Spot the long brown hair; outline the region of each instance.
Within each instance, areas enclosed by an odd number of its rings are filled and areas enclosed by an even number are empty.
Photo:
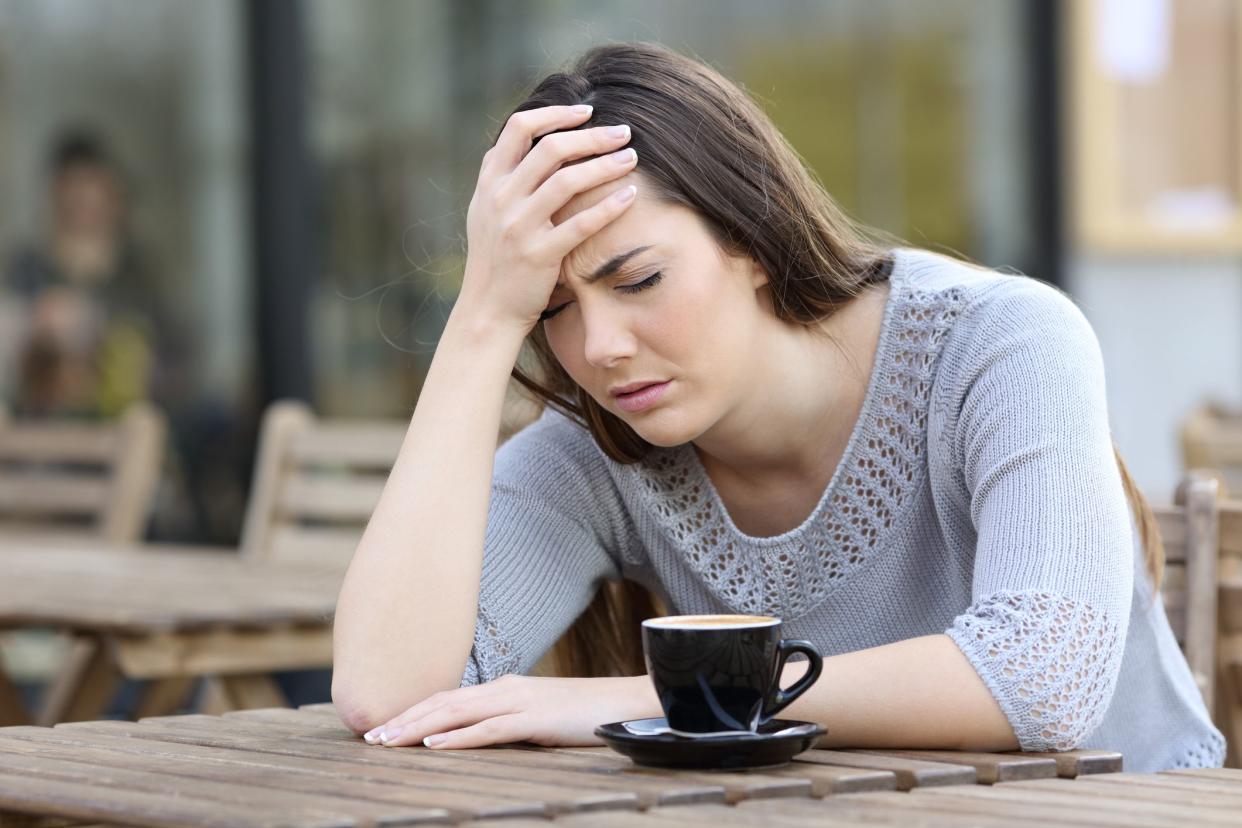
[[[854,222],[839,208],[766,115],[745,92],[712,68],[654,43],[602,45],[584,53],[569,70],[546,76],[513,112],[553,105],[592,104],[592,118],[580,127],[628,123],[647,195],[695,211],[725,253],[753,258],[765,271],[776,317],[808,326],[825,320],[875,281],[886,278],[894,238]],[[553,670],[561,675],[631,675],[645,673],[638,634],[641,620],[666,611],[656,596],[637,584],[625,581],[606,585],[552,651]],[[623,421],[600,406],[566,374],[553,354],[539,324],[528,337],[528,356],[515,367],[512,377],[536,398],[587,427],[605,454],[619,463],[639,462],[653,448]],[[1164,562],[1153,516],[1118,456],[1118,463],[1130,502],[1141,519],[1149,566],[1156,578]]]

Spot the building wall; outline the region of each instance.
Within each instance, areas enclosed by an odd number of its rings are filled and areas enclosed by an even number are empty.
[[[1110,411],[1116,441],[1139,485],[1155,501],[1168,501],[1182,470],[1178,434],[1179,423],[1190,409],[1210,398],[1234,405],[1242,404],[1242,258],[1072,255],[1067,268],[1067,286],[1090,321],[1100,341],[1105,362]]]

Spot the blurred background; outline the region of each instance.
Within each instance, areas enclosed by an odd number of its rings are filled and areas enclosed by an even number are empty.
[[[1237,0],[717,0],[373,0],[345,3],[328,0],[0,0],[0,400],[13,416],[113,418],[135,399],[152,398],[169,419],[169,445],[148,538],[236,544],[246,506],[261,413],[274,399],[301,398],[323,417],[408,418],[459,281],[464,251],[464,217],[481,157],[505,114],[534,82],[592,44],[610,40],[653,39],[706,60],[748,88],[848,212],[909,241],[1042,278],[1072,293],[1095,327],[1104,348],[1115,437],[1139,484],[1156,500],[1168,500],[1183,468],[1178,429],[1192,410],[1211,399],[1228,406],[1242,402],[1242,53],[1242,8]]]

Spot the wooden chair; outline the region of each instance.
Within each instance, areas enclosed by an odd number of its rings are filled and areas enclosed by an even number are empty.
[[[129,406],[118,420],[106,423],[7,419],[0,415],[0,530],[26,533],[47,532],[60,536],[77,535],[118,543],[133,542],[142,538],[159,478],[166,430],[164,418],[155,407],[142,401]]]
[[[318,420],[305,403],[284,400],[271,405],[263,418],[252,486],[242,532],[241,555],[254,560],[279,560],[343,566],[347,563],[377,502],[386,478],[396,458],[409,423],[404,420]]]
[[[1179,487],[1177,506],[1155,508],[1165,548],[1166,564],[1161,590],[1165,610],[1207,706],[1229,743],[1228,766],[1237,767],[1242,756],[1234,742],[1242,736],[1242,502],[1220,502],[1218,479],[1209,472],[1191,472]]]
[[[409,424],[407,419],[379,420],[317,419],[307,404],[283,400],[272,405],[265,415],[260,434],[259,451],[241,539],[241,554],[252,559],[272,559],[336,565],[347,563],[378,500],[385,481],[399,451]],[[502,442],[538,415],[540,409],[511,393],[505,404],[499,438]]]
[[[1195,410],[1183,421],[1180,434],[1184,468],[1213,470],[1225,486],[1227,495],[1234,497],[1242,497],[1242,410],[1228,408],[1218,403],[1208,403]]]
[[[163,415],[148,402],[131,404],[116,421],[97,423],[56,420],[17,420],[0,411],[0,532],[53,540],[92,540],[120,544],[142,539],[159,480],[164,453],[166,425]],[[38,683],[52,679],[66,659],[71,643],[67,636],[47,629],[0,633],[0,659],[7,674],[18,681]],[[0,538],[0,567],[5,552]]]

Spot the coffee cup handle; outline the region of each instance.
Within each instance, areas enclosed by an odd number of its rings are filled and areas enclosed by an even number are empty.
[[[765,722],[800,696],[819,678],[822,670],[822,658],[815,645],[808,641],[802,640],[782,639],[778,645],[778,661],[776,675],[770,700],[761,718]],[[781,689],[780,682],[783,669],[789,657],[796,653],[802,653],[807,656],[809,668],[806,673],[787,689]]]

